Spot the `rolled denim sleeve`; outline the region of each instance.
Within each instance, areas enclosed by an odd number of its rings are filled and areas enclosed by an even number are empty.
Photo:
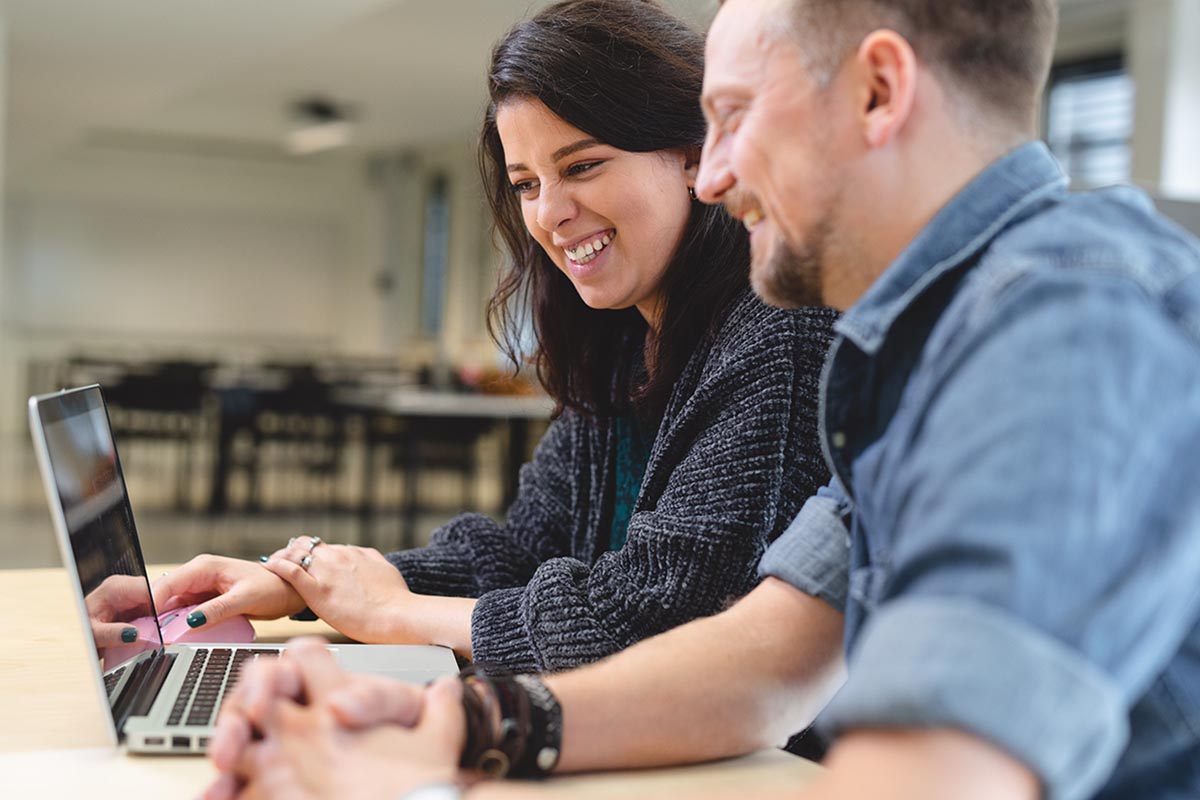
[[[850,504],[835,478],[831,483],[809,498],[785,531],[768,549],[759,564],[759,577],[775,577],[812,596],[819,598],[840,612],[845,611],[848,588],[849,536],[845,520]]]
[[[869,622],[849,664],[850,679],[820,719],[821,728],[834,732],[864,727],[926,728],[951,727],[975,734],[1019,758],[1055,789],[1049,797],[1083,797],[1081,789],[1101,783],[1125,742],[1128,731],[1124,698],[1110,678],[1069,647],[1010,616],[981,604],[930,598],[911,598],[888,604]]]
[[[851,599],[869,613],[851,646],[849,679],[821,720],[834,733],[862,727],[951,727],[967,731],[1011,754],[1037,774],[1048,798],[1090,798],[1104,783],[1127,748],[1136,706],[1175,659],[1200,618],[1200,409],[1200,359],[1196,344],[1137,288],[1117,278],[1082,279],[1057,273],[1051,280],[1030,280],[941,330],[944,338],[931,340],[927,364],[910,379],[905,419],[898,416],[888,434],[905,447],[877,448],[864,473],[881,476],[872,496],[873,525],[891,529],[862,575],[851,574]]]

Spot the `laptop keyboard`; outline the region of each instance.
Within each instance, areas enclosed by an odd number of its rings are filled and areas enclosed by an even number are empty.
[[[277,657],[282,651],[275,649],[241,648],[215,648],[207,650],[200,650],[195,653],[167,722],[171,727],[182,724],[203,726],[210,724],[226,695],[238,679],[244,664],[259,657]]]

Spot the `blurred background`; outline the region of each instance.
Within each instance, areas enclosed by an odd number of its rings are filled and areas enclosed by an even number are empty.
[[[31,394],[94,381],[105,385],[147,560],[169,563],[203,550],[255,557],[301,532],[388,549],[423,542],[436,525],[463,509],[500,516],[515,490],[516,470],[544,429],[551,407],[526,375],[514,376],[486,334],[484,315],[500,257],[493,247],[477,175],[474,142],[484,103],[484,74],[491,45],[513,22],[547,4],[538,0],[253,0],[6,0],[0,4],[0,479],[0,568],[60,564],[29,441],[24,400]],[[1185,227],[1200,228],[1200,0],[1062,0],[1061,34],[1044,119],[1044,135],[1079,188],[1134,181]],[[714,0],[671,0],[666,4],[701,26],[712,16]]]

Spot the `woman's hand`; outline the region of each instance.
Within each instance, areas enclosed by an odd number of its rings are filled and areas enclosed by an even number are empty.
[[[200,604],[188,617],[190,627],[216,624],[239,614],[255,619],[274,619],[297,613],[304,609],[305,602],[288,583],[258,563],[212,555],[201,555],[155,581],[152,586],[155,605],[160,612],[188,605]]]
[[[453,781],[465,739],[465,723],[458,680],[444,679],[426,690],[380,677],[351,675],[339,669],[320,639],[294,640],[281,660],[252,663],[222,709],[209,753],[221,775],[204,795],[210,800],[277,797],[314,798],[393,797],[423,784]],[[365,698],[372,702],[362,715],[353,709]],[[350,712],[340,706],[349,703]]]
[[[111,647],[130,644],[137,640],[138,631],[130,623],[141,617],[150,615],[151,611],[144,577],[115,574],[109,576],[84,598],[96,647],[101,651]]]
[[[288,583],[321,619],[348,637],[363,642],[427,642],[410,624],[414,615],[409,611],[414,598],[400,572],[375,549],[316,542],[309,537],[298,537],[286,547],[271,555],[265,563],[266,569]]]

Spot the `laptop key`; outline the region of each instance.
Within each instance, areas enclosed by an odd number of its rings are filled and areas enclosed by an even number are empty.
[[[184,724],[205,726],[210,724],[223,701],[240,676],[241,670],[245,663],[260,657],[273,657],[279,654],[279,650],[262,650],[240,649],[235,652],[229,649],[219,648],[211,651],[203,670],[194,681],[195,688],[188,693],[181,692],[167,724],[176,725],[183,719],[184,709],[188,708]],[[189,679],[193,675],[189,669]],[[191,707],[186,706],[190,699]]]

